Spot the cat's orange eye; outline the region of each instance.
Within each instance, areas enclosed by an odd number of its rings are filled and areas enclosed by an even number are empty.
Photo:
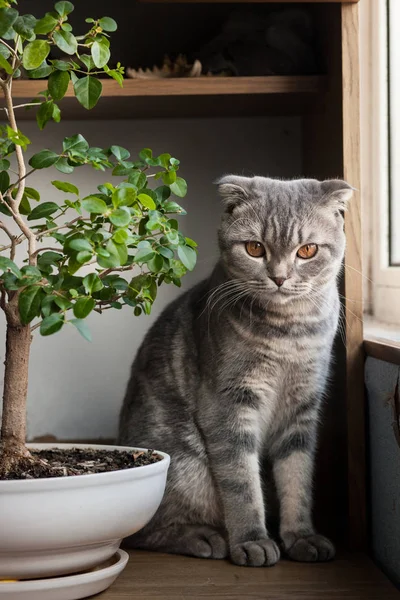
[[[260,242],[254,241],[250,241],[245,243],[246,250],[249,255],[253,257],[261,257],[265,255],[265,248]]]
[[[303,259],[309,259],[315,256],[319,247],[315,244],[306,244],[299,249],[297,253],[297,256]]]

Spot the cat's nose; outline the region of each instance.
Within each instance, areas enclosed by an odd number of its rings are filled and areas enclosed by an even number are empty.
[[[271,280],[275,282],[275,284],[279,287],[281,287],[286,280],[286,278],[282,277],[270,277]]]

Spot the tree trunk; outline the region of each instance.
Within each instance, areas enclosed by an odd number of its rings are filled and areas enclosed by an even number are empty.
[[[31,456],[25,446],[26,438],[26,404],[28,384],[28,370],[31,339],[30,325],[23,325],[12,323],[11,319],[7,319],[6,351],[5,364],[3,402],[0,454],[0,473],[7,473],[13,464],[22,458]]]

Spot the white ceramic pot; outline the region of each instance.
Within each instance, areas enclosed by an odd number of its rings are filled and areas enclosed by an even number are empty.
[[[82,571],[90,568],[112,557],[117,550],[123,538],[136,532],[149,522],[159,507],[164,493],[170,458],[167,454],[157,451],[164,459],[154,464],[105,473],[56,478],[25,480],[0,481],[0,579],[25,579],[49,577]],[[106,450],[136,450],[132,448],[115,446],[63,444],[36,444],[29,446],[37,449],[87,447]]]

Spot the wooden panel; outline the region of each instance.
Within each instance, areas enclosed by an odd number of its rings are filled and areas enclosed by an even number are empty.
[[[139,0],[140,2],[155,3],[215,3],[241,3],[245,4],[250,3],[258,3],[271,4],[279,2],[280,4],[285,3],[305,3],[304,0]],[[336,3],[338,4],[343,2],[351,4],[352,3],[358,3],[360,0],[307,0],[307,3],[324,4],[331,4]]]
[[[361,193],[356,191],[346,214],[345,225],[347,240],[344,280],[345,289],[346,343],[346,395],[348,434],[349,538],[352,547],[365,548],[367,540],[366,505],[366,471],[365,426],[364,368],[362,309],[362,286]],[[342,5],[342,72],[343,106],[343,154],[344,178],[360,191],[360,134],[359,62],[359,18],[357,5]]]
[[[203,598],[233,600],[297,600],[301,598],[309,600],[335,600],[342,598],[349,600],[399,600],[400,594],[369,559],[362,555],[341,555],[332,563],[311,564],[282,561],[272,568],[248,568],[234,566],[225,561],[209,560],[141,552],[133,552],[125,570],[110,589],[96,598],[103,600],[199,600]]]
[[[400,366],[400,343],[385,339],[370,337],[364,340],[364,350],[366,355],[387,362]]]
[[[333,522],[346,536],[353,547],[365,548],[366,541],[365,435],[362,305],[360,194],[357,190],[346,214],[345,223],[347,247],[341,290],[344,298],[344,312],[343,329],[346,345],[338,337],[335,353],[335,369],[331,396],[326,408],[324,427],[321,436],[321,453],[317,496],[318,506],[323,507],[323,497],[329,510],[334,511],[337,502],[336,515],[332,514]],[[327,61],[328,89],[324,112],[304,117],[304,170],[307,175],[321,178],[342,177],[359,190],[360,186],[359,107],[358,22],[357,4],[344,4],[340,6],[315,6],[318,28]],[[345,501],[348,507],[348,524],[342,510]]]
[[[79,105],[70,87],[67,97],[60,103],[63,119],[104,119],[171,117],[189,117],[281,115],[304,115],[323,104],[326,79],[323,75],[318,77],[282,77],[206,78],[199,80],[159,80],[150,82],[144,81],[126,80],[122,90],[114,80],[104,80],[104,95],[93,110],[87,111]],[[14,87],[16,104],[28,102],[43,88],[43,81],[16,81]],[[22,120],[35,119],[35,109],[20,108],[18,117]],[[3,102],[0,96],[0,107]]]
[[[328,75],[326,98],[322,108],[315,105],[312,113],[303,119],[303,175],[320,179],[343,177],[342,104],[341,31],[341,6],[332,4],[328,6],[314,5],[313,16],[318,31],[320,51],[326,62],[325,69]],[[346,385],[345,374],[346,366],[345,345],[338,334],[334,349],[334,361],[328,400],[325,402],[319,439],[315,494],[315,519],[320,531],[330,535],[336,540],[345,540],[347,535],[347,438],[345,393]]]
[[[122,89],[113,79],[102,80],[103,88],[102,97],[111,97],[117,99],[123,97],[154,96],[226,95],[265,94],[317,93],[323,91],[326,85],[326,78],[322,76],[269,76],[267,77],[232,77],[227,78],[217,77],[185,78],[177,78],[150,80],[143,80],[125,79]],[[30,98],[42,91],[45,86],[43,81],[37,80],[24,80],[13,83],[13,98]],[[72,85],[70,85],[67,92],[66,97],[74,97]]]

